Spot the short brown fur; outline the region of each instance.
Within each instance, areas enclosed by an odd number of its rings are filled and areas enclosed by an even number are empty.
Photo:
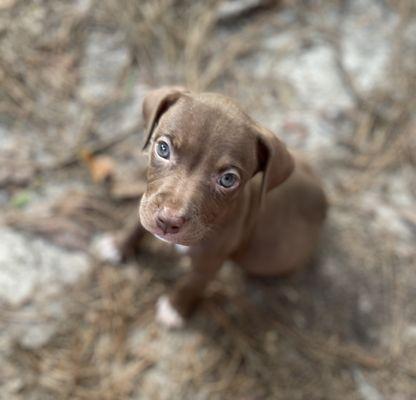
[[[139,213],[141,224],[145,229],[172,242],[188,246],[193,270],[179,282],[172,292],[170,298],[172,304],[182,316],[188,316],[202,295],[206,286],[214,277],[226,260],[233,260],[251,275],[264,276],[277,276],[290,273],[304,267],[313,255],[327,211],[327,200],[320,181],[303,158],[288,151],[285,145],[271,132],[257,124],[230,99],[219,94],[205,93],[200,94],[192,93],[181,87],[165,87],[149,93],[144,100],[143,111],[147,132],[145,147],[149,149],[148,187],[141,201]],[[241,182],[234,190],[225,189],[218,184],[219,176],[230,168],[237,172]],[[155,150],[158,141],[167,137],[172,153],[169,160],[160,159]],[[125,254],[131,253],[131,248],[140,238],[140,226],[126,240],[122,250]],[[161,231],[158,218],[177,224],[178,231],[173,233]]]

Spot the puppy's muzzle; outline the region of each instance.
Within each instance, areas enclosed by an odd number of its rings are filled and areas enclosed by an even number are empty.
[[[179,214],[173,210],[164,206],[163,208],[158,211],[156,218],[156,224],[158,228],[162,230],[164,234],[175,234],[179,232],[183,226],[187,221],[187,220],[184,216]]]

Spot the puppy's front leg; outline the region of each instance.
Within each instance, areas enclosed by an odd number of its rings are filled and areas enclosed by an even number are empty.
[[[138,250],[141,240],[146,232],[141,224],[136,220],[134,220],[126,230],[127,233],[111,234],[106,234],[98,238],[98,240],[93,243],[93,254],[102,261],[111,262],[109,263],[118,264],[124,262],[133,257]]]
[[[226,259],[221,257],[214,257],[205,254],[201,255],[191,256],[192,262],[192,271],[184,276],[178,283],[174,289],[173,293],[168,297],[164,296],[159,299],[157,307],[157,314],[156,319],[161,323],[169,327],[180,327],[184,325],[184,319],[189,317],[203,296],[205,290],[208,285],[215,276]]]
[[[129,227],[128,233],[125,237],[120,240],[119,248],[121,259],[124,262],[135,255],[136,252],[138,251],[141,240],[146,232],[140,222],[135,222],[133,226]]]

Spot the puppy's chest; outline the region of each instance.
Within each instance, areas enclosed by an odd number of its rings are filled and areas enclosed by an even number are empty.
[[[174,247],[177,253],[184,255],[187,255],[189,252],[189,246],[179,245],[181,244],[175,244]]]
[[[190,248],[191,247],[178,244],[173,244],[174,248],[177,253],[185,255],[189,253],[189,250]],[[154,235],[156,238],[166,243],[170,243],[169,242],[162,238],[157,235]]]

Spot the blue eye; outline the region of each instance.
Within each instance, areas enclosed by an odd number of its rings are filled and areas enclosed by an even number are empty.
[[[161,157],[165,159],[169,159],[170,155],[170,149],[168,144],[164,141],[159,141],[156,146],[157,146],[156,148],[157,154]]]
[[[235,184],[238,180],[238,178],[236,174],[232,173],[225,173],[225,174],[221,176],[218,182],[219,182],[219,184],[225,188],[230,188],[235,185]]]

